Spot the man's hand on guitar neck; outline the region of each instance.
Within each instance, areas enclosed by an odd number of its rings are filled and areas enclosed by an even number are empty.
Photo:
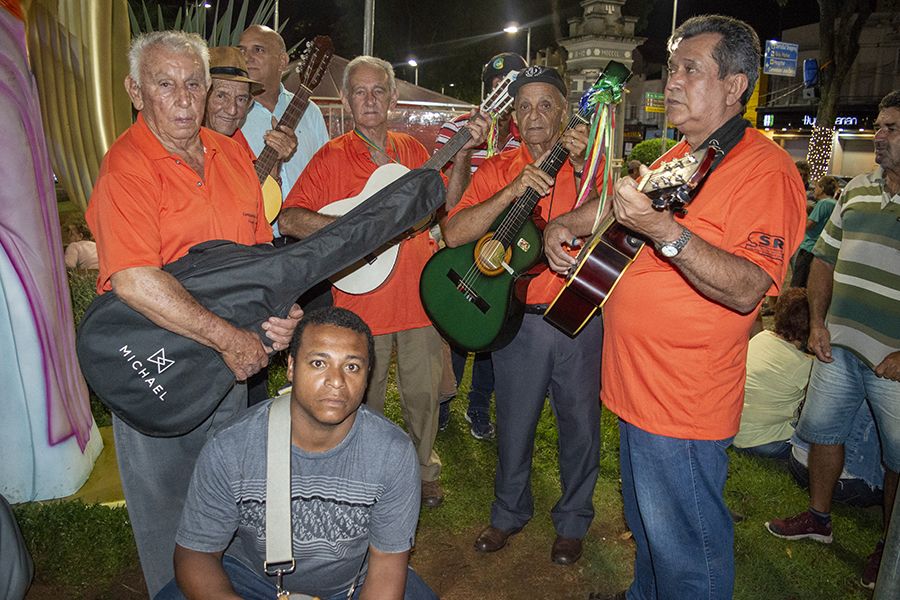
[[[273,116],[272,121],[272,129],[266,132],[263,136],[265,144],[271,147],[276,151],[279,162],[289,161],[297,149],[298,141],[295,131],[288,127],[284,126],[279,126],[277,121]],[[280,164],[276,164],[272,171],[280,168]],[[275,176],[276,172],[271,174]]]
[[[487,138],[490,127],[490,117],[484,113],[479,112],[478,109],[473,109],[470,113],[465,128],[469,130],[471,139],[466,142],[454,158],[454,164],[456,164],[457,159],[469,153],[469,151],[483,144]]]
[[[642,234],[655,243],[676,240],[681,234],[681,226],[676,222],[672,211],[659,211],[654,209],[650,198],[638,190],[636,182],[631,177],[626,177],[619,180],[615,186],[615,195],[613,201],[613,210],[617,221],[635,232]]]

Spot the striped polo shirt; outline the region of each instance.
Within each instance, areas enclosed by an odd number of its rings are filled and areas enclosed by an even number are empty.
[[[857,176],[847,185],[814,249],[815,256],[834,266],[834,281],[832,297],[826,320],[833,345],[848,349],[874,369],[889,353],[900,350],[900,194],[891,195],[885,190],[883,170],[879,166],[875,171]]]

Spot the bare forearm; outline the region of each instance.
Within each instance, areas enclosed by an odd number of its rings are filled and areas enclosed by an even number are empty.
[[[453,209],[458,203],[466,189],[471,179],[471,152],[457,153],[457,159],[453,164],[446,172],[448,179],[445,207],[447,212]]]
[[[584,237],[592,234],[592,228],[596,219],[596,215],[599,199],[596,198],[589,200],[577,208],[554,219],[553,222],[558,224],[566,228],[575,236],[580,237]],[[603,213],[609,213],[607,208]]]
[[[212,554],[193,551],[176,545],[175,556],[175,571],[178,587],[188,600],[237,599],[241,598],[235,592],[222,565],[221,558],[221,553]]]
[[[369,565],[366,579],[360,591],[360,600],[402,600],[405,592],[409,551],[395,554],[383,553],[370,546],[369,553]]]
[[[464,209],[447,221],[444,231],[444,240],[449,247],[456,247],[476,240],[486,233],[496,219],[515,199],[511,186],[507,186],[486,201]]]
[[[291,236],[300,239],[306,238],[336,219],[336,217],[321,214],[304,208],[294,207],[283,209],[278,219],[278,226],[281,234]]]
[[[711,245],[695,234],[680,254],[671,260],[688,281],[702,294],[708,298],[745,315],[755,309],[773,282],[768,274],[752,262]]]
[[[811,265],[807,285],[807,290],[811,327],[819,326],[824,327],[826,315],[830,305],[833,289],[834,267],[818,258],[814,258]]]
[[[172,275],[156,267],[136,267],[123,270],[113,274],[111,280],[114,291],[126,304],[146,317],[159,326],[213,348],[221,353],[227,347],[228,341],[237,332],[236,328],[198,303]]]

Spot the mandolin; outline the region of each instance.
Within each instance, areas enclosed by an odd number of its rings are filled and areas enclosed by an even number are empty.
[[[332,41],[326,36],[316,36],[313,41],[308,42],[296,68],[301,83],[278,123],[277,127],[284,126],[294,131],[305,112],[313,90],[319,84],[334,53]],[[281,209],[283,201],[282,188],[270,173],[278,162],[277,151],[266,144],[255,162],[255,171],[262,187],[265,213],[268,223],[274,223]]]

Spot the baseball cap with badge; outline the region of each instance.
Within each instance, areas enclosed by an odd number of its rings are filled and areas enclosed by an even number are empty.
[[[556,69],[550,67],[536,66],[532,66],[520,72],[516,80],[511,83],[509,87],[509,94],[514,97],[523,86],[533,83],[545,83],[556,87],[565,98],[568,92],[567,88],[563,79]]]
[[[496,55],[484,65],[482,72],[482,81],[485,83],[486,87],[490,87],[495,77],[504,77],[508,72],[524,69],[527,65],[523,57],[515,53],[507,52]]]
[[[245,58],[239,48],[230,46],[209,47],[209,70],[211,78],[250,83],[250,93],[255,96],[263,92],[264,88],[263,84],[249,77]]]

